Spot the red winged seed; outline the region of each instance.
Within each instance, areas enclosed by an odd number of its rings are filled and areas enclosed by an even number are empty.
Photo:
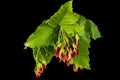
[[[67,66],[70,66],[70,62],[68,61],[66,62]]]
[[[59,52],[55,52],[56,59],[57,58],[59,57]]]
[[[64,53],[63,58],[65,63],[67,61],[67,57]]]
[[[38,79],[41,75],[40,71],[36,71],[35,74]]]
[[[40,73],[43,73],[44,70],[42,66],[40,69]]]
[[[43,69],[46,69],[46,65],[43,64],[42,67],[43,65]]]
[[[59,59],[62,60],[64,56],[63,53],[60,53],[59,55]]]
[[[78,54],[78,51],[75,47],[73,51],[75,54]]]
[[[60,51],[60,47],[56,47],[58,48],[55,50],[59,52]]]
[[[69,53],[68,56],[68,60],[71,60],[72,56],[72,53]]]
[[[76,43],[77,48],[79,44],[79,40],[77,38]]]
[[[76,72],[77,72],[77,69],[75,65],[73,67],[73,71]]]
[[[55,55],[57,59],[59,56],[60,47],[57,47],[56,51],[55,49]]]
[[[73,57],[76,55],[74,51],[71,55]]]

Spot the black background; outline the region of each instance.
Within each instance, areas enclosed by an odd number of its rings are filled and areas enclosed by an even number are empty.
[[[10,5],[8,1],[9,6],[7,6],[4,10],[6,14],[4,20],[8,20],[7,21],[4,25],[9,27],[5,30],[11,31],[7,35],[6,43],[11,43],[7,46],[7,50],[5,45],[4,49],[5,47],[4,53],[6,52],[5,56],[4,56],[6,60],[4,63],[5,67],[5,70],[3,74],[5,77],[3,78],[10,78],[18,80],[18,79],[25,80],[23,79],[30,80],[96,80],[101,78],[106,77],[106,71],[109,70],[107,65],[109,65],[108,61],[112,52],[113,48],[112,43],[113,45],[113,38],[115,38],[114,33],[112,22],[113,22],[112,16],[112,12],[114,12],[114,9],[109,2],[104,2],[104,0],[74,0],[73,5],[73,11],[80,14],[93,21],[98,25],[98,28],[101,33],[103,37],[94,41],[93,39],[91,43],[91,48],[89,49],[90,53],[90,58],[91,70],[86,70],[76,72],[78,73],[73,73],[72,66],[68,67],[64,64],[63,63],[59,63],[57,59],[53,58],[50,64],[48,64],[47,68],[44,73],[43,73],[39,79],[36,79],[34,72],[35,61],[34,60],[32,55],[32,51],[29,47],[27,50],[23,50],[24,46],[24,42],[26,41],[28,37],[37,27],[44,20],[49,18],[58,10],[60,6],[68,0],[42,0],[38,2],[33,1],[23,2],[14,2]],[[11,53],[10,50],[14,50]],[[11,36],[14,35],[13,37]]]

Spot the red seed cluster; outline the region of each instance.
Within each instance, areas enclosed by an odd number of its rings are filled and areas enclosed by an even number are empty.
[[[42,64],[42,67],[39,69],[35,71],[35,74],[37,78],[39,78],[46,68],[46,65]]]
[[[67,43],[63,45],[58,44],[55,49],[55,54],[56,58],[59,58],[60,59],[59,62],[64,61],[62,62],[66,63],[67,66],[70,66],[70,60],[79,53],[78,50],[79,41],[77,38],[76,41],[68,44],[69,43]]]

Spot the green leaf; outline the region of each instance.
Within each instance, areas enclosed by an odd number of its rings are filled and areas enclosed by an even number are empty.
[[[86,22],[87,19],[83,16],[78,14],[79,16],[79,18],[77,22],[80,26],[85,26]],[[77,14],[77,13],[76,12],[76,14]]]
[[[87,20],[86,23],[86,27],[85,25],[86,29],[86,32],[89,37],[92,37],[92,39],[96,40],[96,39],[101,37],[101,35],[98,29],[98,26],[92,21],[91,20]]]
[[[63,19],[63,18],[66,14],[67,13],[71,12],[70,13],[72,12],[72,1],[69,1],[67,2],[61,6],[59,10],[52,16],[50,16],[52,17],[45,22],[48,23],[52,28],[56,28],[60,23]]]
[[[41,53],[43,56],[47,64],[49,63],[54,55],[54,47],[53,46],[50,46],[46,47],[42,48],[44,47],[41,48]]]
[[[65,25],[63,24],[68,25],[66,24],[70,25],[68,24],[73,24],[77,22],[79,18],[79,15],[75,13],[71,12],[66,12],[66,13],[60,23],[60,25]]]
[[[72,24],[67,24],[61,25],[61,28],[68,34],[74,34],[75,32],[79,32],[83,30],[83,27],[79,25],[76,23]]]
[[[52,38],[51,36],[52,36],[54,32],[52,28],[50,28],[50,26],[46,24],[43,24],[39,26],[38,27],[35,32],[32,33],[27,40],[27,42],[25,44],[26,47],[34,48],[37,47],[48,46]]]
[[[75,56],[71,62],[71,64],[75,64],[76,68],[80,68],[79,67],[81,68],[90,69],[90,67],[89,60],[90,62],[89,56],[89,52],[88,48],[90,48],[90,45],[86,42],[87,41],[82,38],[84,37],[80,37],[80,44],[78,48],[79,48],[79,54]]]
[[[91,40],[90,37],[90,32],[89,34],[90,30],[89,31],[90,27],[86,27],[86,22],[87,20],[84,16],[80,15],[79,14],[79,18],[77,22],[77,23],[81,28],[83,30],[79,30],[78,28],[78,35],[80,36],[89,44]]]

